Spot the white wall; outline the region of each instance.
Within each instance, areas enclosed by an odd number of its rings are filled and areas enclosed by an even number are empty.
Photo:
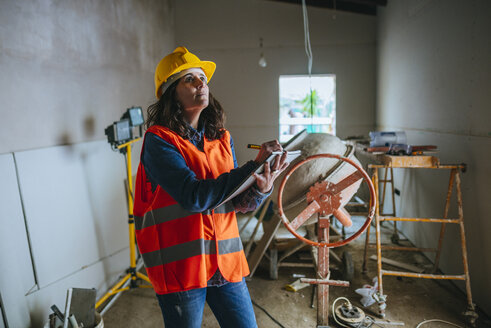
[[[307,57],[305,53],[302,9],[300,5],[258,0],[207,0],[201,1],[181,0],[176,2],[176,44],[185,46],[204,60],[211,60],[217,62],[217,69],[210,85],[210,90],[223,105],[227,115],[227,126],[234,138],[239,164],[255,157],[255,152],[245,148],[248,143],[260,143],[279,137],[279,106],[278,81],[280,75],[292,74],[307,75]],[[341,137],[364,134],[374,129],[375,97],[375,50],[376,18],[372,16],[335,12],[325,9],[308,7],[313,58],[312,74],[336,74],[337,88],[337,135]],[[269,65],[265,68],[258,67],[260,53],[259,42],[261,36],[264,40],[264,54]]]
[[[118,120],[125,110],[132,105],[146,107],[153,99],[153,73],[156,62],[165,54],[174,49],[174,9],[171,1],[97,1],[1,0],[0,5],[0,84],[2,127],[0,131],[0,225],[0,261],[2,265],[0,288],[9,327],[41,327],[47,319],[51,304],[56,304],[63,310],[67,289],[71,287],[97,288],[99,297],[106,292],[129,265],[126,193],[124,186],[126,174],[123,155],[112,151],[104,134],[104,128]],[[137,165],[141,141],[133,147],[133,174]]]
[[[465,224],[473,296],[474,302],[489,314],[491,310],[489,299],[491,292],[491,258],[487,255],[491,250],[491,240],[488,235],[491,230],[490,212],[491,158],[491,92],[491,38],[491,2],[483,0],[414,1],[392,0],[385,9],[380,10],[378,33],[378,66],[377,123],[380,130],[406,130],[410,144],[436,144],[439,149],[438,156],[442,163],[466,163],[469,169],[463,175],[463,197]],[[442,217],[449,172],[414,171],[410,172],[398,172],[396,186],[403,192],[398,204],[399,216]],[[447,228],[440,268],[447,274],[463,273],[458,230],[454,225]],[[406,235],[418,246],[435,247],[438,240],[439,225],[426,224],[417,228],[407,224],[402,226]],[[456,217],[455,206],[451,211],[451,216]]]

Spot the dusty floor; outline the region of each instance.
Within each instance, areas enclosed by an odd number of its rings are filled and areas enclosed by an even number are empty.
[[[404,323],[404,327],[416,327],[420,322],[430,319],[441,319],[465,328],[466,323],[462,314],[466,309],[467,304],[465,295],[449,281],[383,276],[384,293],[388,295],[387,300],[386,319]],[[303,274],[309,277],[314,277],[313,268],[280,268],[278,280],[270,280],[269,275],[269,261],[265,257],[248,284],[259,328],[282,327],[270,319],[270,315],[283,326],[288,328],[307,327],[317,327],[316,301],[311,308],[312,287],[307,287],[295,292],[286,291],[284,287],[297,279],[292,274]],[[104,327],[163,327],[161,312],[152,289],[134,289],[123,293],[110,309],[103,315]],[[355,305],[362,308],[366,313],[378,320],[383,320],[376,317],[377,304],[364,309],[360,303],[361,296],[353,291],[367,283],[371,285],[376,273],[376,262],[369,259],[367,275],[361,273],[365,234],[348,245],[333,251],[339,254],[343,251],[349,251],[353,258],[355,274],[350,287],[329,287],[330,307],[335,299],[342,296],[347,298]],[[391,252],[383,250],[383,256],[424,268],[431,268],[431,263],[422,255],[415,252]],[[206,305],[202,327],[218,327],[218,323]],[[491,327],[491,322],[481,312],[477,327]],[[383,243],[391,243],[390,238],[392,230],[383,228]],[[446,323],[430,322],[421,327],[452,327]],[[372,327],[400,327],[400,325],[379,324]],[[391,270],[398,270],[396,267],[386,266]],[[335,323],[331,321],[331,327],[337,327]],[[332,270],[333,279],[337,271]],[[371,249],[369,254],[374,254],[375,250]],[[302,253],[295,253],[294,258]]]

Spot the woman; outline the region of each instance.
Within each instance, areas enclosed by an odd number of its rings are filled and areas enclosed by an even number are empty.
[[[272,166],[266,165],[263,174],[254,174],[256,181],[252,187],[230,201],[218,206],[228,195],[274,151],[283,151],[277,140],[263,144],[255,160],[237,168],[232,138],[224,126],[224,115],[221,105],[209,92],[208,85],[216,66],[213,62],[202,61],[183,47],[178,47],[175,51],[162,59],[156,68],[155,81],[157,102],[148,108],[147,127],[137,176],[134,211],[137,242],[149,277],[155,290],[163,315],[166,328],[200,327],[205,300],[209,305],[222,327],[257,327],[249,294],[244,278],[249,272],[239,235],[235,213],[254,210],[271,191],[274,179],[286,168],[286,153],[277,157]]]

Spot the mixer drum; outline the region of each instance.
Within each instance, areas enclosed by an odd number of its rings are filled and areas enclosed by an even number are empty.
[[[312,185],[321,181],[328,181],[335,184],[356,171],[355,167],[343,161],[330,158],[325,158],[312,161],[306,163],[300,167],[290,176],[283,192],[282,203],[285,214],[288,218],[293,219],[308,205],[306,201],[306,195]],[[301,150],[302,154],[293,162],[289,164],[291,166],[312,155],[326,153],[339,155],[353,160],[356,164],[361,165],[354,155],[354,147],[344,142],[335,136],[323,133],[310,133],[303,132],[295,137],[292,141],[286,144],[284,148],[289,151],[294,150]],[[362,179],[341,191],[341,206],[345,206],[355,194],[361,184]],[[275,181],[272,195],[272,199],[275,204],[278,200],[278,193],[279,187],[284,176],[288,170],[288,168]],[[318,220],[315,213],[305,224],[306,225],[314,223]]]

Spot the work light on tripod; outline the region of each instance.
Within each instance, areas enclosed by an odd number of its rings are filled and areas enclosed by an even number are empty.
[[[126,271],[126,275],[118,282],[96,302],[96,308],[100,308],[110,297],[112,297],[101,312],[102,315],[111,305],[123,291],[134,288],[152,288],[151,282],[147,276],[138,271],[136,254],[135,231],[135,224],[133,212],[133,191],[131,159],[131,148],[132,144],[140,140],[140,137],[133,137],[133,128],[139,127],[139,135],[142,136],[142,126],[144,121],[141,107],[131,107],[122,115],[121,119],[106,128],[105,132],[112,149],[119,152],[125,156],[127,189],[128,211],[129,244],[130,256],[130,266]],[[141,284],[141,282],[146,282],[146,284]]]
[[[143,114],[141,107],[131,107],[123,114],[120,120],[107,127],[105,130],[105,134],[108,139],[108,141],[115,150],[118,146],[127,142],[133,139],[133,127],[139,127],[139,134],[141,137],[142,131],[142,126],[144,122]]]

